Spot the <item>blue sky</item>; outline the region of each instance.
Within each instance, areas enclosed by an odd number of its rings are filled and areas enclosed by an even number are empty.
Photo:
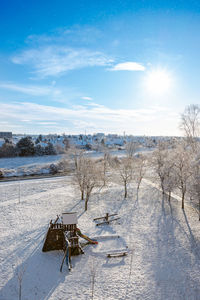
[[[141,135],[181,135],[178,128],[180,116],[187,104],[200,104],[200,61],[199,57],[200,49],[200,1],[127,1],[81,0],[77,1],[59,0],[27,1],[1,0],[0,5],[0,131],[12,131],[16,133],[85,133],[101,132],[110,133]]]

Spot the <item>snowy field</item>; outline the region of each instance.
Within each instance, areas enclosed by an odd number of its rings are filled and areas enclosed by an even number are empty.
[[[21,177],[29,175],[41,175],[46,174],[44,175],[50,174],[50,166],[53,162],[55,164],[57,163],[64,158],[64,155],[47,155],[49,156],[25,157],[3,158],[0,159],[0,169],[2,170],[4,178],[16,176],[17,177]]]
[[[180,203],[173,199],[170,204],[162,199],[160,191],[145,182],[142,184],[138,199],[137,199],[135,187],[131,187],[128,200],[123,200],[123,188],[118,185],[113,185],[92,195],[87,212],[84,212],[84,203],[80,199],[78,191],[71,183],[71,178],[69,176],[49,179],[39,179],[17,182],[0,183],[0,238],[1,242],[0,253],[0,300],[18,300],[18,277],[23,271],[22,282],[22,300],[76,300],[91,299],[91,273],[96,272],[94,291],[94,299],[99,300],[111,299],[130,300],[140,299],[163,300],[200,300],[200,224],[197,213],[187,205],[184,213],[180,207]],[[78,225],[82,232],[90,237],[99,237],[99,245],[89,245],[84,249],[85,254],[72,258],[73,270],[69,273],[65,264],[61,274],[59,270],[63,255],[61,251],[42,252],[44,238],[50,219],[54,219],[56,215],[66,211],[78,211]],[[118,213],[121,218],[111,225],[96,227],[92,219],[103,215],[107,212]],[[128,245],[128,255],[120,258],[107,258],[105,254],[112,250],[124,249]]]
[[[63,159],[70,159],[63,154],[61,155],[50,155],[42,156],[24,157],[2,158],[0,158],[0,169],[2,169],[5,178],[10,177],[21,177],[29,175],[45,175],[50,174],[50,168],[49,168],[52,163],[56,164]],[[85,154],[90,157],[96,158],[100,158],[104,156],[104,152],[92,151],[86,151]],[[111,150],[109,155],[121,157],[125,155],[125,150]],[[153,151],[146,148],[141,148],[137,151],[143,153],[147,153]]]
[[[33,165],[43,164],[48,163],[53,163],[59,161],[61,158],[62,160],[63,155],[47,155],[45,156],[40,156],[26,157],[22,157],[4,158],[0,158],[0,168],[12,169],[16,169],[16,168],[28,166]]]

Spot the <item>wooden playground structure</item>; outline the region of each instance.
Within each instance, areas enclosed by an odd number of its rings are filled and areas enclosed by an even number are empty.
[[[56,220],[54,222],[50,221],[49,227],[46,235],[44,244],[42,250],[44,252],[55,250],[63,250],[64,254],[60,269],[60,273],[62,270],[63,264],[65,260],[69,270],[71,270],[72,266],[71,261],[71,256],[82,254],[84,253],[79,241],[79,237],[81,237],[88,241],[86,242],[92,244],[97,244],[98,242],[91,239],[85,235],[81,233],[80,229],[76,227],[78,222],[77,217],[77,212],[71,213],[63,213],[61,217],[57,216]]]
[[[60,272],[62,272],[64,262],[65,260],[69,271],[72,268],[71,257],[77,255],[85,253],[82,248],[83,244],[80,243],[79,239],[80,237],[88,241],[83,245],[90,244],[98,244],[98,242],[89,238],[89,237],[81,233],[80,229],[77,227],[78,221],[76,212],[64,213],[63,212],[62,216],[57,216],[54,222],[51,220],[46,234],[44,244],[42,250],[44,252],[55,250],[62,250],[64,253],[60,268]],[[107,225],[116,220],[120,219],[116,213],[112,214],[106,213],[105,217],[99,217],[92,220],[97,221],[96,226],[103,225]],[[113,251],[107,252],[107,257],[110,258],[125,256],[128,254],[127,248],[122,250],[117,249]],[[120,238],[120,235],[115,237]]]

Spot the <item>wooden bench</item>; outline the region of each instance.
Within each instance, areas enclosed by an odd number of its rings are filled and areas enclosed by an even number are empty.
[[[113,221],[120,219],[120,217],[112,219],[99,223],[97,223],[96,226],[99,226],[105,224],[109,224]]]
[[[93,220],[95,221],[103,219],[108,221],[109,217],[119,215],[117,213],[113,214],[108,215],[110,214],[109,213],[105,213],[107,214],[103,217],[94,218]]]
[[[128,253],[128,251],[121,251],[123,252],[119,252],[107,253],[107,257],[109,258],[122,257],[127,255]]]

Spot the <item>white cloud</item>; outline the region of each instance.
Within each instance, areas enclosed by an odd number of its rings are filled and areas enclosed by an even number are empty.
[[[99,42],[99,40],[104,38],[104,33],[95,27],[90,26],[86,25],[75,25],[70,27],[58,28],[48,35],[43,34],[41,35],[29,35],[26,40],[26,43],[29,44],[38,45],[50,43],[56,43],[63,44],[84,45],[89,46],[87,45],[92,44],[98,40]]]
[[[144,71],[145,69],[145,68],[142,64],[135,62],[123,62],[125,63],[121,63],[117,64],[108,70],[113,71]]]
[[[80,99],[91,101],[94,100],[90,97],[84,96]]]
[[[34,96],[38,96],[51,95],[58,96],[62,93],[61,92],[59,89],[54,88],[50,86],[45,86],[27,85],[23,85],[12,83],[0,83],[0,88],[1,88],[18,92]]]
[[[18,55],[12,57],[12,62],[16,64],[25,64],[29,65],[33,68],[35,73],[40,77],[44,78],[45,77],[59,75],[71,70],[78,69],[86,67],[103,66],[108,66],[114,61],[102,53],[97,51],[93,51],[85,49],[77,49],[61,46],[46,46],[39,49],[33,49],[27,50]]]
[[[41,105],[33,103],[14,103],[10,104],[2,103],[0,113],[0,120],[6,123],[9,119],[9,124],[4,126],[4,130],[12,128],[14,132],[16,126],[18,132],[36,133],[40,132],[42,133],[55,132],[60,133],[64,132],[73,133],[79,133],[87,130],[87,132],[102,131],[106,133],[111,132],[121,133],[125,131],[132,134],[139,135],[171,135],[177,134],[178,122],[176,117],[172,118],[170,110],[162,111],[150,108],[133,110],[123,109],[111,109],[101,105],[87,106],[76,106],[69,108],[58,107]],[[30,123],[24,123],[24,120],[30,120]]]
[[[37,122],[38,125],[57,125],[57,122]]]

